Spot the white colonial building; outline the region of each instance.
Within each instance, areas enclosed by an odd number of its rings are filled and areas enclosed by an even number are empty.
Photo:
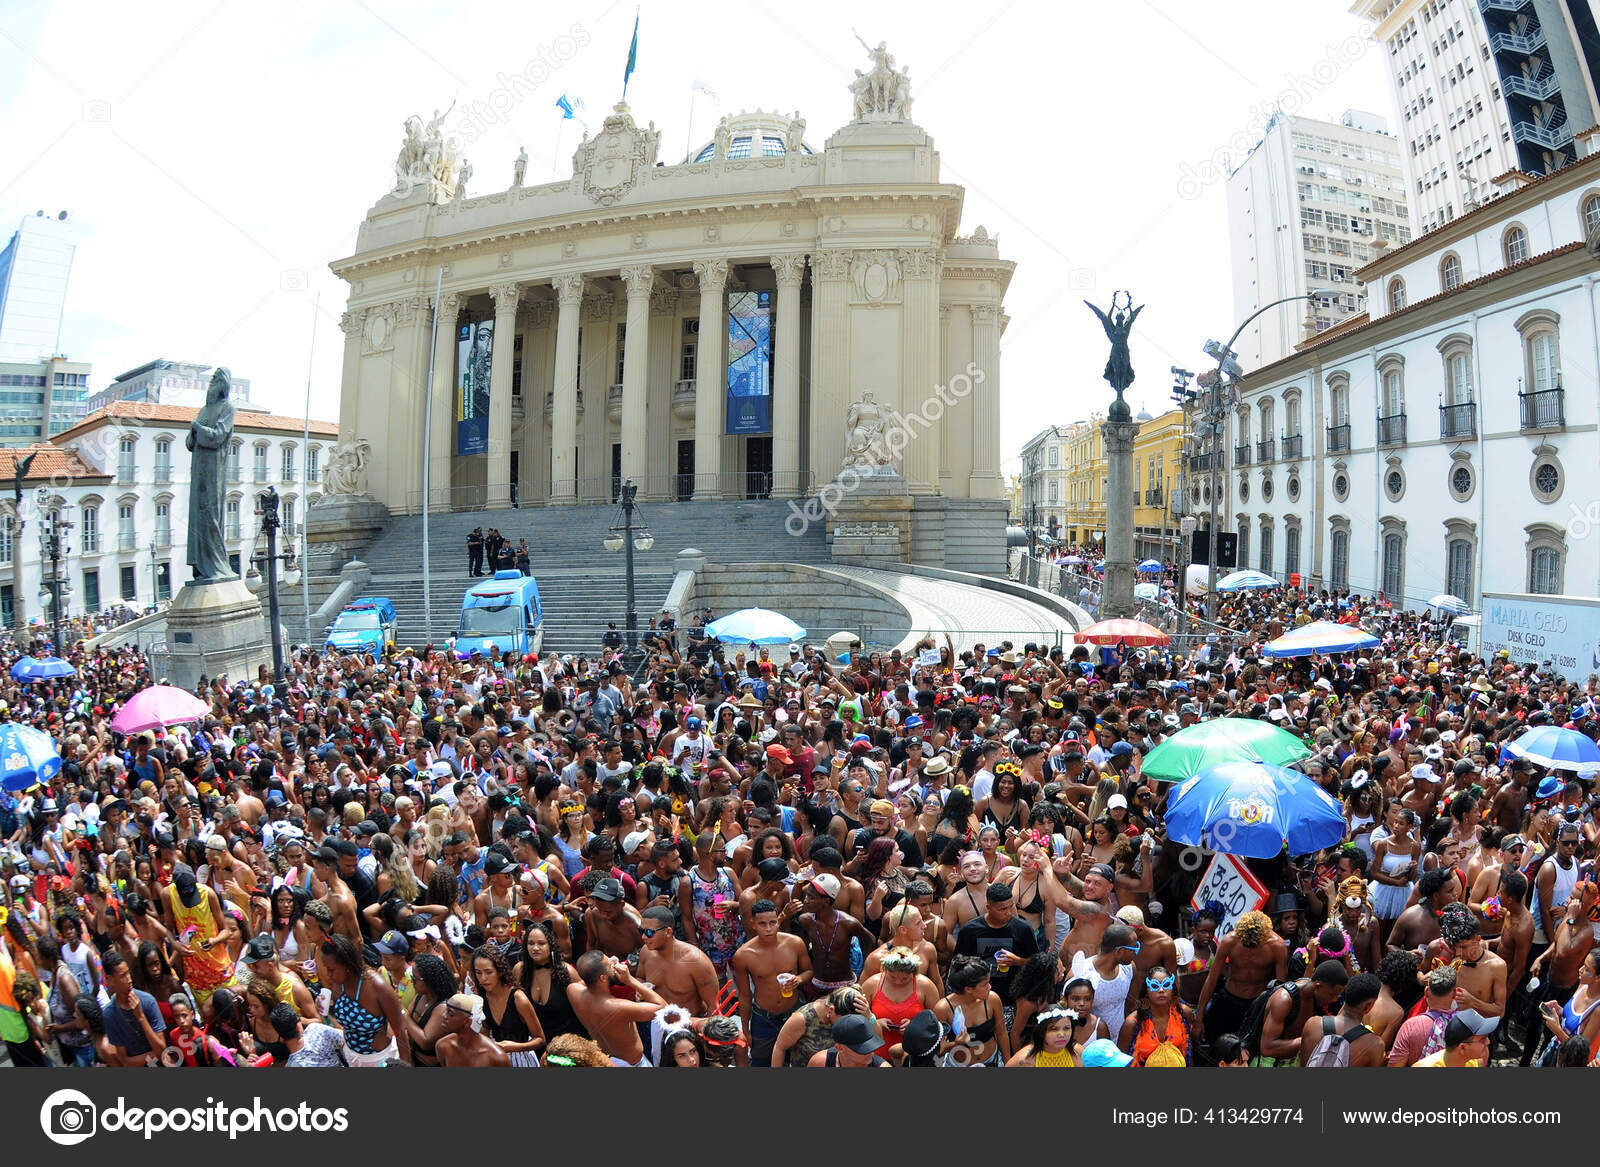
[[[65,614],[76,615],[120,602],[136,608],[166,601],[191,577],[186,562],[190,459],[184,440],[197,409],[140,402],[119,402],[94,413],[47,445],[0,451],[0,613],[8,627],[41,613],[36,594],[53,569],[39,542],[40,515],[53,514],[66,524],[60,574],[67,584]],[[306,507],[320,498],[323,472],[337,431],[333,423],[312,421],[307,443],[301,419],[238,410],[227,470],[225,533],[236,570],[247,571],[259,528],[254,512],[256,495],[272,485],[280,493],[280,541],[299,541]],[[22,529],[19,536],[12,487],[17,460],[39,451],[23,482]],[[41,489],[50,502],[44,511],[38,505]]]
[[[1415,609],[1439,592],[1452,592],[1477,607],[1484,592],[1600,593],[1600,257],[1600,156],[1588,156],[1537,180],[1513,179],[1514,189],[1402,247],[1383,250],[1356,274],[1369,290],[1369,311],[1309,340],[1291,356],[1251,373],[1242,381],[1224,456],[1228,465],[1220,506],[1226,527],[1239,533],[1240,564],[1286,578],[1299,572],[1312,584],[1378,592]],[[1192,503],[1203,524],[1209,516],[1210,492],[1202,475]]]
[[[799,115],[746,114],[724,119],[713,139],[673,165],[660,158],[659,132],[621,103],[577,149],[569,178],[523,186],[525,162],[503,164],[510,183],[473,195],[445,126],[409,119],[394,190],[368,211],[353,254],[331,266],[348,284],[340,437],[372,444],[367,489],[393,514],[418,514],[426,491],[434,511],[608,502],[625,479],[637,483],[642,501],[806,497],[836,479],[856,443],[907,418],[910,438],[887,458],[919,513],[938,513],[938,522],[991,525],[998,556],[1006,517],[999,445],[1000,344],[1003,299],[1014,268],[983,227],[960,236],[963,188],[942,180],[934,140],[911,120],[909,82],[880,45],[871,71],[850,87],[854,116],[815,149]]]

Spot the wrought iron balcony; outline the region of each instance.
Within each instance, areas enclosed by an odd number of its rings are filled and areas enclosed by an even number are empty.
[[[1440,414],[1440,432],[1443,439],[1476,437],[1476,402],[1468,402],[1449,405],[1441,404],[1439,408]]]
[[[1256,442],[1256,461],[1262,463],[1275,461],[1275,440],[1269,438]]]
[[[1549,390],[1518,394],[1521,408],[1521,430],[1526,431],[1552,430],[1564,428],[1564,388],[1559,387]]]
[[[1208,452],[1190,456],[1190,468],[1192,472],[1199,473],[1209,472],[1212,467],[1212,454]]]
[[[1303,436],[1299,434],[1286,435],[1282,440],[1282,457],[1286,460],[1293,460],[1303,458]]]
[[[1233,463],[1237,466],[1244,466],[1249,465],[1251,460],[1250,453],[1250,444],[1248,442],[1235,445]]]
[[[1338,425],[1331,425],[1326,428],[1327,446],[1327,452],[1331,453],[1348,452],[1351,448],[1351,426],[1346,423]]]
[[[1151,488],[1144,491],[1144,501],[1147,506],[1159,506],[1163,504],[1162,492],[1161,488]]]
[[[1385,417],[1381,416],[1377,419],[1378,435],[1378,446],[1388,447],[1405,445],[1407,441],[1406,430],[1406,416],[1404,412]]]

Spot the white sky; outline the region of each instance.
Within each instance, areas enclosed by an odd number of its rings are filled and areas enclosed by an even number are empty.
[[[617,98],[636,6],[626,0],[582,0],[560,5],[482,0],[470,6],[372,0],[161,0],[160,5],[9,0],[0,8],[0,239],[36,209],[71,211],[79,244],[68,295],[63,350],[94,365],[92,388],[155,356],[227,365],[251,382],[255,401],[291,416],[303,411],[315,297],[322,297],[312,378],[313,416],[336,418],[346,286],[327,271],[328,261],[350,253],[359,221],[386,190],[406,115],[489,99],[499,76],[569,49],[576,25],[588,41],[468,149],[475,195],[505,187],[519,144],[530,151],[528,182],[549,181],[562,91],[583,98],[593,125]],[[630,107],[662,130],[662,160],[681,161],[695,74],[719,90],[721,109],[799,109],[815,147],[850,116],[846,81],[866,60],[851,28],[910,68],[915,120],[933,135],[946,180],[966,186],[962,233],[984,224],[1019,266],[1005,304],[1012,321],[1003,341],[1003,459],[1011,472],[1022,442],[1044,424],[1077,420],[1107,403],[1104,337],[1082,298],[1104,304],[1124,286],[1147,306],[1134,333],[1132,403],[1158,413],[1167,405],[1171,364],[1200,368],[1202,341],[1233,332],[1223,183],[1193,180],[1203,166],[1258,138],[1263,108],[1287,97],[1300,113],[1332,119],[1352,105],[1394,119],[1381,48],[1362,41],[1346,0],[1166,0],[883,3],[645,0]],[[720,107],[698,98],[693,141],[708,141]],[[559,170],[565,177],[578,134],[567,124]]]

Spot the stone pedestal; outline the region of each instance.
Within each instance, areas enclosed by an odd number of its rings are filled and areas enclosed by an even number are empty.
[[[315,575],[336,576],[346,563],[360,555],[389,521],[389,510],[370,494],[324,496],[308,512],[306,520],[308,550],[306,567]]]
[[[212,583],[184,585],[166,612],[169,683],[191,690],[203,675],[211,679],[223,673],[231,680],[255,678],[258,666],[272,667],[272,652],[261,602],[240,579]]]
[[[839,561],[854,560],[853,552],[871,544],[874,565],[894,555],[893,562],[907,563],[912,561],[912,502],[905,479],[888,466],[874,469],[848,469],[819,492],[819,501],[827,515],[827,530],[834,560]],[[841,527],[847,532],[842,546],[836,538]],[[867,529],[871,534],[851,534],[856,529]]]
[[[1133,523],[1133,449],[1139,426],[1131,417],[1127,405],[1120,400],[1115,403],[1102,427],[1108,468],[1105,561],[1101,610],[1101,618],[1124,618],[1133,616],[1135,608],[1133,592],[1136,572]]]

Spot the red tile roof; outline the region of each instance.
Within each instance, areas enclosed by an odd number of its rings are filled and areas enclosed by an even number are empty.
[[[75,426],[58,436],[59,440],[112,420],[167,424],[188,425],[198,414],[198,408],[143,402],[125,401],[112,403],[90,414]],[[234,429],[267,430],[298,434],[304,432],[304,419],[237,408],[234,421]],[[309,432],[319,437],[332,438],[338,435],[337,423],[312,419]]]
[[[75,451],[47,444],[22,447],[0,448],[0,481],[10,485],[16,472],[17,463],[31,452],[37,453],[27,472],[25,483],[48,482],[53,479],[69,478],[109,481],[110,476],[92,467]]]

